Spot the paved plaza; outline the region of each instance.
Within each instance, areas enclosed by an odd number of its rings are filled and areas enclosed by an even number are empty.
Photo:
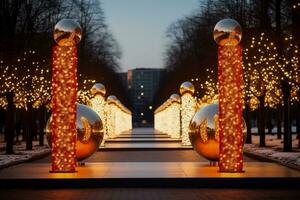
[[[245,173],[231,174],[218,173],[218,167],[209,165],[208,161],[199,155],[190,147],[182,148],[180,142],[170,138],[166,135],[158,133],[154,135],[153,129],[136,129],[131,133],[125,133],[114,140],[112,139],[107,142],[106,148],[102,148],[89,158],[83,161],[77,169],[79,173],[69,174],[61,174],[49,173],[51,159],[50,155],[40,159],[0,170],[1,186],[7,188],[0,190],[1,197],[7,199],[46,199],[142,199],[230,199],[300,199],[299,187],[300,171],[288,168],[272,162],[263,162],[245,156]],[[167,144],[169,139],[174,146],[162,146]],[[142,147],[145,143],[149,146],[143,150]],[[272,187],[281,189],[271,191]]]

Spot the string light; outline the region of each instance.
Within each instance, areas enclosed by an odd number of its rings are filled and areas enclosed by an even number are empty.
[[[191,143],[189,139],[189,128],[190,122],[194,115],[196,111],[196,100],[193,96],[193,95],[195,91],[193,84],[189,82],[185,82],[180,86],[181,102],[181,129],[182,145],[185,146],[191,145]]]
[[[52,87],[52,121],[51,125],[52,133],[52,172],[72,172],[76,171],[76,139],[77,135],[76,124],[76,110],[77,88],[77,48],[74,46],[54,46],[53,50]]]
[[[242,48],[239,46],[219,46],[219,66],[218,71],[219,93],[219,125],[220,149],[220,155],[219,168],[221,172],[241,172],[243,169],[243,135],[242,131],[243,127],[242,114],[243,107],[242,94],[243,72],[242,63]]]

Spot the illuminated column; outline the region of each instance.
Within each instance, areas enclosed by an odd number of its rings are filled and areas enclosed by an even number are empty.
[[[193,117],[195,113],[196,109],[196,101],[193,96],[195,89],[194,90],[194,85],[190,82],[185,82],[180,85],[181,102],[181,129],[182,145],[186,146],[191,145],[189,138],[189,127],[190,121]]]
[[[171,101],[172,99],[171,111],[170,115],[171,119],[170,121],[172,129],[172,137],[175,138],[180,138],[180,120],[180,96],[177,94],[172,94],[170,97]]]
[[[52,119],[51,123],[52,135],[52,168],[51,172],[76,172],[76,139],[77,135],[76,124],[76,110],[77,88],[77,49],[75,45],[81,40],[81,29],[78,23],[72,20],[65,19],[60,21],[55,25],[54,38],[58,45],[53,48],[52,80]]]
[[[90,101],[92,109],[96,111],[96,112],[100,117],[102,121],[104,134],[104,137],[102,141],[100,146],[104,146],[105,142],[105,141],[108,137],[107,132],[107,126],[106,121],[107,116],[106,109],[106,103],[105,99],[106,89],[104,85],[100,83],[95,83],[97,84],[94,84],[90,91],[93,96]]]
[[[242,131],[243,127],[242,111],[243,107],[242,91],[243,77],[242,54],[242,49],[238,44],[241,39],[241,27],[235,20],[229,19],[224,19],[217,23],[214,30],[214,39],[219,44],[218,57],[219,61],[218,70],[219,98],[219,118],[220,152],[219,168],[221,172],[243,172],[243,139],[244,139]]]
[[[107,133],[112,137],[116,137],[116,111],[117,107],[116,106],[116,102],[117,98],[113,95],[112,95],[108,97],[107,98]]]

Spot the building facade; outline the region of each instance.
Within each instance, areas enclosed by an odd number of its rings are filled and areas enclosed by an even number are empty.
[[[159,86],[160,81],[165,72],[165,69],[153,68],[138,68],[136,69],[128,70],[127,75],[127,82],[125,83],[124,78],[125,76],[122,72],[122,76],[123,82],[126,86],[128,92],[132,107],[133,119],[133,126],[138,127],[142,127],[153,126],[153,101]]]

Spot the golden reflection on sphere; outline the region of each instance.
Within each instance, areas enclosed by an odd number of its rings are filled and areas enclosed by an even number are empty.
[[[195,89],[194,85],[190,82],[187,81],[187,82],[182,83],[180,87],[180,94],[182,95],[186,93],[194,94],[195,90]]]
[[[220,46],[235,46],[239,44],[242,38],[242,29],[239,23],[236,21],[232,19],[225,19],[221,20],[215,25],[213,33],[214,39],[216,43]]]
[[[111,95],[107,97],[107,102],[109,103],[113,103],[117,104],[117,100],[118,100],[116,96],[112,95]]]
[[[189,129],[189,138],[193,147],[196,152],[207,159],[211,161],[219,161],[219,137],[218,132],[216,126],[218,127],[218,104],[214,103],[215,104],[210,104],[203,107],[198,110],[195,114],[193,118],[190,123]],[[243,126],[244,142],[246,138],[246,126],[244,121]]]
[[[101,120],[99,116],[95,111],[88,107],[82,104],[77,104],[77,117],[76,122],[77,132],[76,153],[76,157],[78,161],[82,160],[90,156],[95,152],[99,149],[98,148],[102,141],[103,137],[103,125]],[[51,117],[50,117],[47,123],[46,128],[45,130],[48,143],[51,148],[51,126],[50,128],[51,121]]]
[[[55,25],[54,30],[54,34],[53,32],[55,42],[60,46],[74,46],[80,42],[82,35],[82,31],[80,25],[75,21],[71,19],[62,19]]]
[[[93,85],[91,89],[91,91],[90,89],[92,95],[100,94],[101,96],[105,96],[106,92],[106,89],[104,85],[100,83],[97,83]]]
[[[181,100],[180,95],[179,95],[175,93],[171,95],[170,98],[172,102],[175,102],[180,103]]]

